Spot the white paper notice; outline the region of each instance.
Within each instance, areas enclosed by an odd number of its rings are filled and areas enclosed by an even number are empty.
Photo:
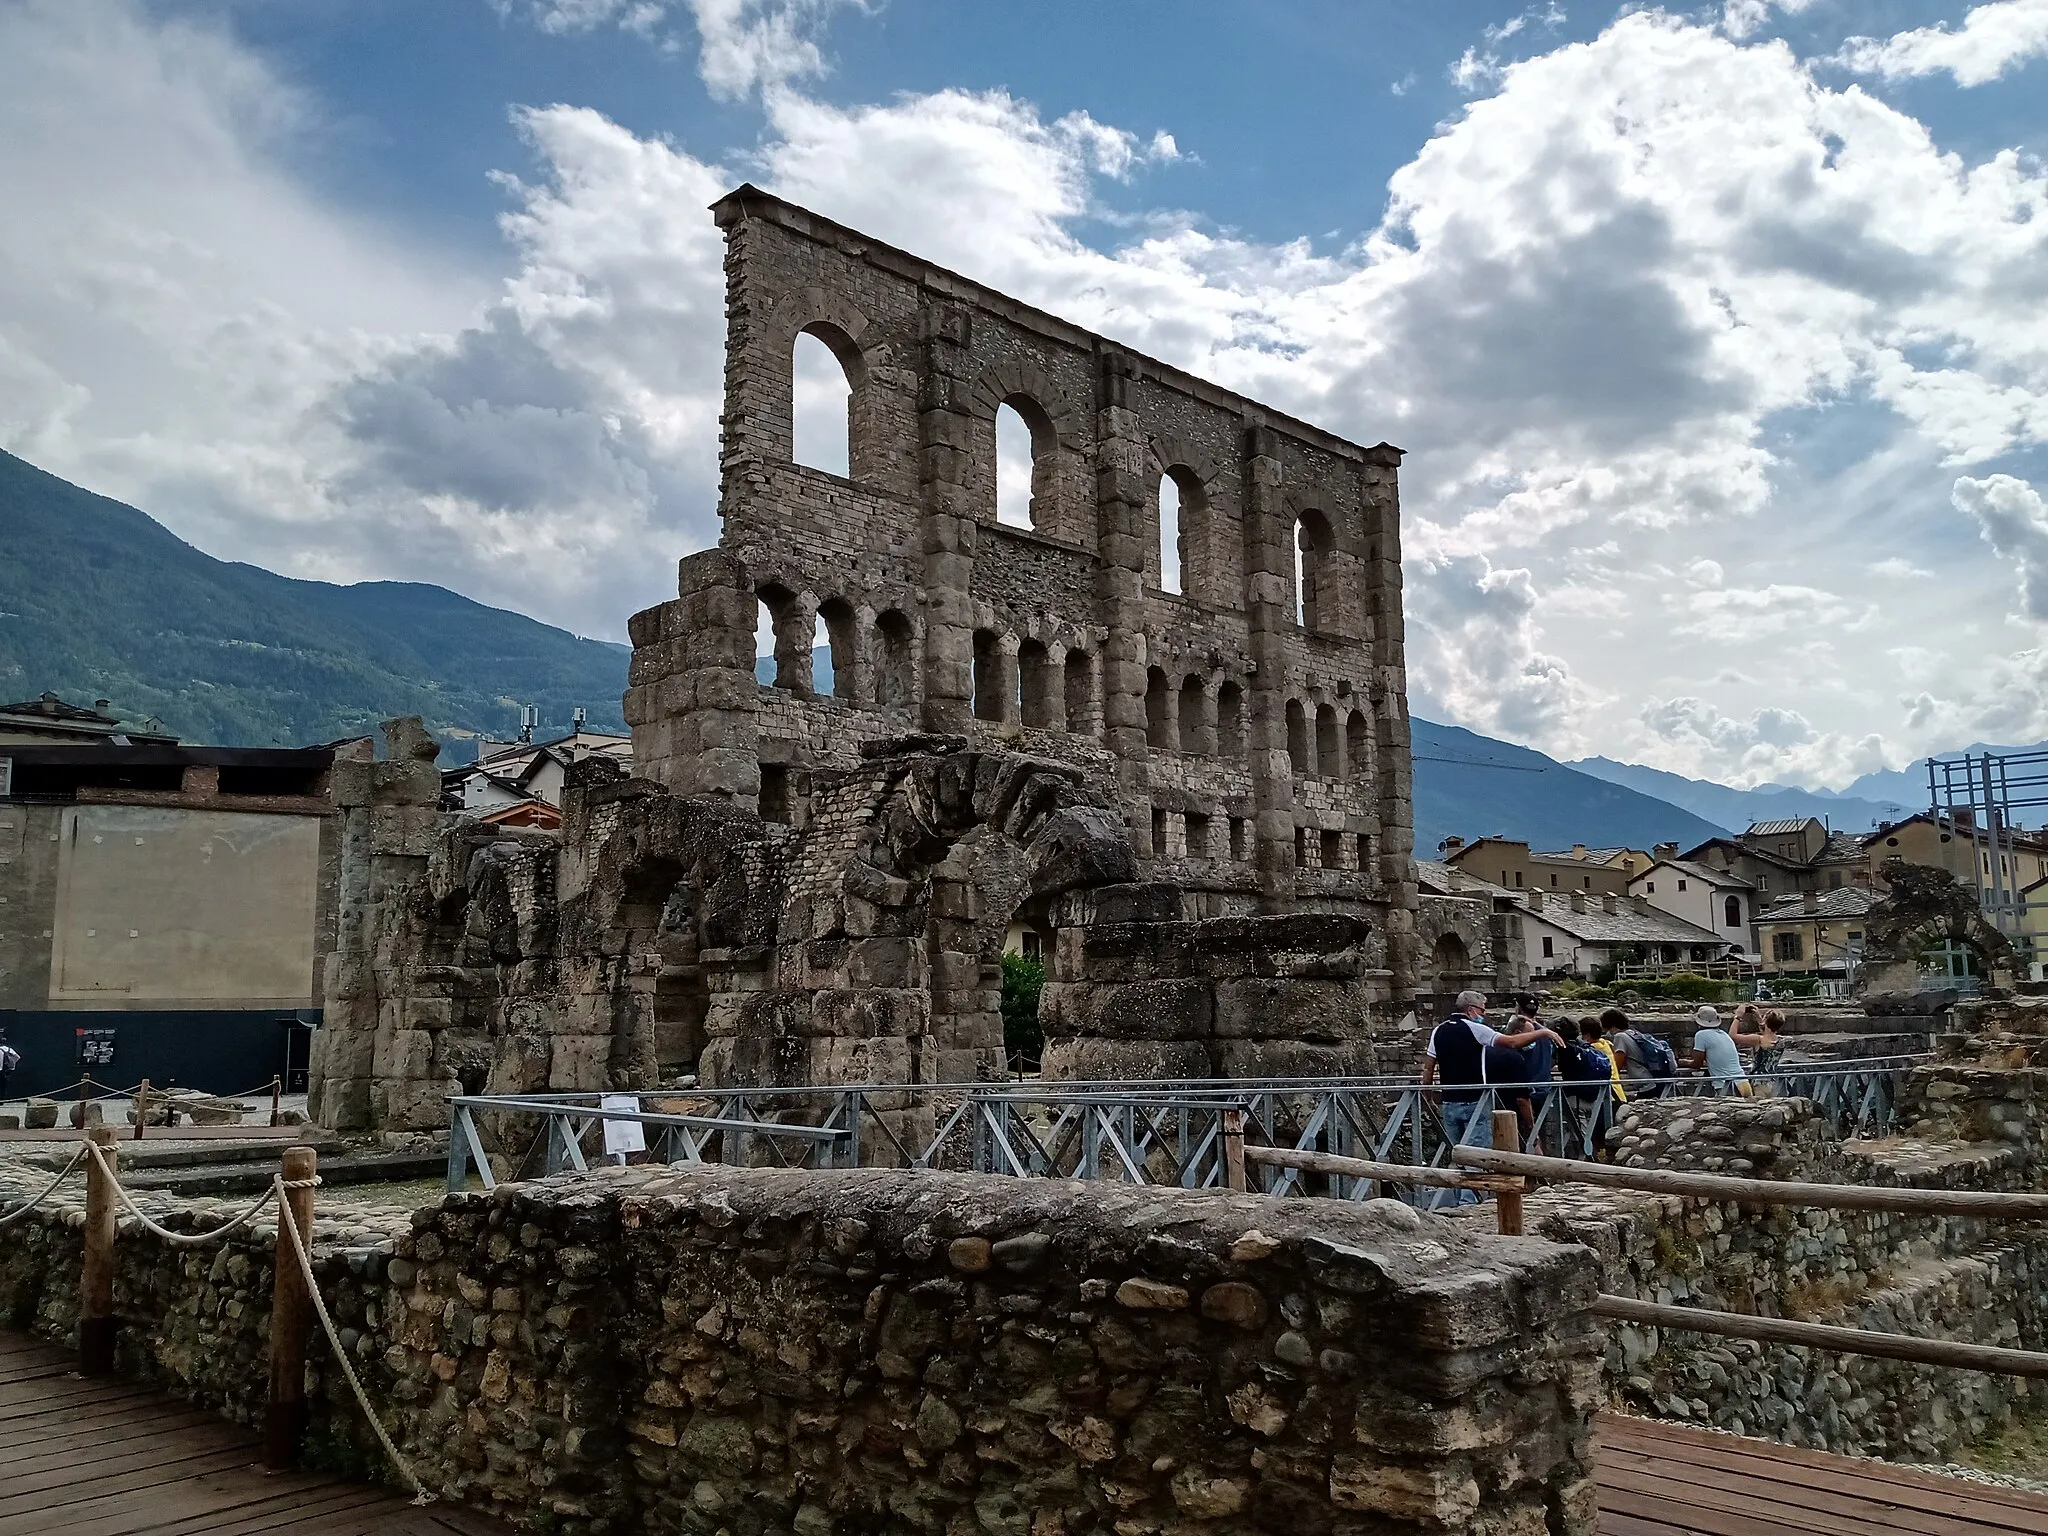
[[[623,1154],[645,1150],[644,1127],[640,1121],[608,1119],[604,1123],[604,1149],[607,1154]],[[600,1097],[600,1108],[604,1110],[639,1114],[641,1107],[638,1096],[627,1094],[609,1094]]]

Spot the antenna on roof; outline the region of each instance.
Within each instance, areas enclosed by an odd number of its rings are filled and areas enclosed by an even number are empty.
[[[523,744],[531,744],[534,738],[538,714],[537,707],[530,705],[526,705],[521,707],[521,716],[519,741]]]
[[[586,712],[583,706],[577,705],[572,712],[572,732],[580,734],[586,721]]]

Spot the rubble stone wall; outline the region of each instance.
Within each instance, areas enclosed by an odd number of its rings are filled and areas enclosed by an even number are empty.
[[[1600,1257],[1605,1291],[1642,1300],[2031,1349],[2048,1345],[2048,1239],[2029,1224],[1907,1214],[1742,1206],[1698,1199],[1554,1188],[1527,1199],[1528,1231],[1590,1246]],[[1937,1461],[1959,1445],[2004,1425],[2040,1391],[2027,1380],[1617,1323],[1610,1333],[1606,1378],[1615,1401],[1630,1410],[1838,1452]],[[1616,1163],[1763,1178],[1913,1188],[2015,1190],[2032,1188],[2030,1153],[2012,1142],[1836,1141],[1804,1100],[1656,1100],[1628,1106],[1611,1145]]]
[[[1535,1239],[1501,1239],[1385,1201],[1366,1206],[936,1174],[611,1170],[446,1200],[379,1246],[323,1259],[322,1287],[393,1434],[429,1488],[467,1505],[558,1532],[995,1532],[1026,1536],[1085,1531],[1591,1533],[1590,1420],[1600,1396],[1598,1335],[1583,1315],[1596,1275],[1585,1251]],[[176,1253],[127,1231],[117,1297],[126,1366],[249,1420],[260,1400],[268,1245],[257,1239],[220,1255]],[[75,1296],[75,1235],[56,1215],[0,1253],[0,1293],[14,1320],[62,1337]],[[313,1441],[329,1464],[368,1467],[368,1441],[316,1345]]]

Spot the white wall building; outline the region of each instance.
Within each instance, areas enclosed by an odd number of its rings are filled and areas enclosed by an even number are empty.
[[[1727,871],[1680,859],[1660,858],[1646,871],[1630,880],[1628,894],[1702,929],[1709,930],[1748,953],[1754,951],[1755,892],[1750,885]]]

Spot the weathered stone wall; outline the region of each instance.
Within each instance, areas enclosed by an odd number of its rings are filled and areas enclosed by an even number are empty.
[[[464,1503],[560,1532],[901,1532],[1482,1532],[1590,1534],[1590,1416],[1599,1398],[1598,1335],[1583,1315],[1595,1274],[1585,1251],[1533,1239],[1500,1239],[1384,1201],[1361,1206],[938,1174],[812,1173],[622,1169],[449,1199],[380,1246],[322,1258],[322,1287],[396,1438],[429,1488]],[[268,1272],[262,1240],[190,1258],[129,1232],[117,1292],[126,1365],[248,1419],[258,1403]],[[58,1218],[31,1220],[26,1240],[0,1251],[0,1297],[19,1321],[62,1337],[75,1288],[74,1233]],[[367,1466],[365,1438],[316,1348],[313,1440],[329,1462]]]
[[[1911,1335],[2037,1349],[2048,1343],[2048,1239],[2026,1224],[1886,1213],[1770,1208],[1605,1191],[1551,1189],[1527,1200],[1528,1231],[1594,1248],[1608,1293],[1663,1303],[1848,1325]],[[1610,1334],[1606,1379],[1616,1401],[1630,1410],[1840,1452],[1927,1461],[2005,1423],[2033,1389],[2021,1379],[1619,1323]],[[1611,1136],[1619,1164],[1768,1178],[1912,1188],[2017,1189],[2030,1187],[2027,1154],[2010,1143],[1836,1142],[1805,1100],[1655,1100],[1629,1106]]]
[[[713,783],[743,800],[753,793],[733,754],[759,753],[759,793],[776,814],[816,771],[852,764],[864,740],[914,725],[1083,764],[1115,790],[1146,876],[1236,895],[1274,912],[1303,904],[1354,909],[1378,923],[1403,992],[1414,978],[1412,842],[1396,448],[1350,444],[746,186],[714,208],[727,240],[727,369],[721,452],[724,583],[765,605],[776,633],[775,685],[743,697],[740,609],[704,596],[705,569],[685,561],[678,599],[635,620],[634,732],[666,783]],[[807,333],[831,347],[849,381],[847,478],[792,463],[793,347]],[[997,524],[995,420],[1008,405],[1032,430],[1031,529]],[[831,640],[834,697],[816,698],[808,655],[820,622]],[[1161,549],[1160,484],[1170,475],[1180,491],[1179,549]],[[691,648],[721,675],[710,689],[673,684]],[[685,614],[715,611],[726,641],[689,642]],[[729,716],[731,724],[677,725],[679,709]],[[1179,556],[1181,591],[1165,592],[1162,560]]]

